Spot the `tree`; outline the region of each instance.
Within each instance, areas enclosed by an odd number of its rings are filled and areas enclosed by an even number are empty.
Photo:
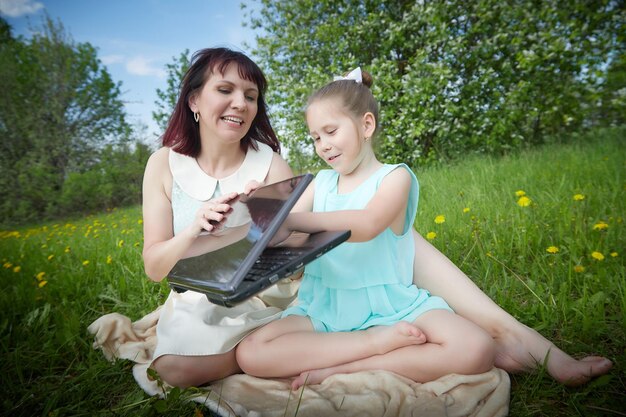
[[[166,64],[167,80],[167,86],[165,90],[157,89],[156,91],[158,99],[155,103],[157,110],[152,112],[152,117],[163,132],[166,130],[169,119],[173,111],[179,95],[180,87],[183,77],[190,65],[189,50],[187,49],[177,57],[173,57],[173,63]]]
[[[381,106],[379,156],[390,162],[420,163],[460,156],[468,152],[504,152],[512,148],[540,143],[549,135],[566,133],[588,124],[599,86],[606,78],[606,69],[624,43],[620,41],[625,14],[620,1],[515,1],[483,0],[476,2],[453,0],[394,1],[370,0],[299,0],[283,1],[261,0],[259,9],[248,11],[250,25],[261,32],[253,53],[270,78],[269,100],[279,121],[282,139],[299,159],[311,154],[311,144],[306,135],[301,109],[312,90],[358,65],[370,72],[374,79],[373,91]]]
[[[98,150],[107,145],[129,141],[132,133],[126,121],[119,83],[115,83],[98,58],[96,49],[88,43],[75,43],[59,23],[46,16],[41,29],[29,39],[13,38],[5,21],[1,21],[0,72],[3,82],[3,93],[0,97],[0,166],[3,175],[0,184],[0,191],[6,197],[0,205],[0,215],[6,220],[26,221],[45,218],[58,211],[58,199],[61,194],[64,182],[70,173],[87,169],[99,160]]]

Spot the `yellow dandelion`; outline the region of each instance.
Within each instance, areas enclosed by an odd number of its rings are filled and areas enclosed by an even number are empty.
[[[38,283],[38,287],[41,288],[47,284],[49,282],[45,280],[43,280]]]
[[[69,246],[67,246],[64,250],[65,253],[69,253],[71,250]]]
[[[555,246],[550,246],[545,250],[548,252],[552,254],[555,254],[559,252],[559,248]]]
[[[109,264],[113,263],[112,262],[112,258],[111,255],[107,255],[106,263]]]
[[[525,207],[530,206],[530,205],[532,202],[533,201],[529,198],[525,196],[521,196],[517,202],[517,204],[521,207]]]
[[[3,265],[4,268],[7,269],[11,268],[14,265],[10,262],[5,262]]]
[[[434,232],[428,232],[426,236],[426,237],[428,240],[432,240],[436,238],[437,234]]]
[[[84,260],[82,263],[83,266],[85,266],[89,265],[90,261],[88,260]]]
[[[618,252],[611,252],[610,255],[612,257],[616,257],[618,256]]]
[[[600,221],[593,226],[593,230],[604,230],[608,228],[608,224],[603,221]]]
[[[470,209],[469,207],[465,207],[464,209],[463,207],[463,213],[467,213],[471,210]]]
[[[15,266],[13,269],[14,274],[15,273],[19,273],[21,270],[21,266],[17,265],[19,266]]]
[[[443,215],[439,215],[435,217],[434,222],[437,224],[441,224],[445,222],[445,216]]]
[[[581,273],[585,271],[585,267],[581,265],[577,265],[572,269],[577,273]]]
[[[49,261],[53,259],[55,255],[53,254],[52,254],[48,256],[47,259]]]
[[[581,194],[575,194],[573,197],[574,200],[577,201],[581,201],[585,199],[585,195]]]
[[[599,261],[605,260],[603,259],[605,258],[604,255],[602,253],[595,251],[591,253],[591,256],[595,259]]]
[[[121,248],[124,244],[124,240],[119,240],[117,244],[117,246]]]
[[[521,197],[526,195],[525,191],[521,190],[519,190],[515,192],[515,194],[517,197]]]
[[[137,223],[141,225],[142,223],[143,225],[143,219],[139,219],[138,218]]]
[[[42,281],[44,277],[46,274],[46,273],[42,271],[43,272],[39,272],[36,276],[36,278],[38,281]]]

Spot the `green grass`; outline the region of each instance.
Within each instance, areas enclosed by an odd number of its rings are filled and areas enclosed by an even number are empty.
[[[521,321],[536,329],[572,355],[601,354],[613,359],[616,367],[609,375],[580,388],[564,388],[541,372],[512,376],[511,416],[553,416],[626,415],[625,359],[626,335],[626,279],[624,265],[625,164],[624,129],[614,129],[576,138],[570,144],[554,144],[503,158],[471,157],[452,166],[417,170],[421,191],[416,227],[421,233],[436,232],[433,243],[469,274],[485,292]],[[165,414],[175,416],[211,415],[205,407],[184,401],[185,392],[162,402],[146,396],[133,380],[129,361],[107,362],[99,351],[93,351],[86,327],[102,314],[117,312],[136,319],[149,312],[163,302],[168,292],[166,283],[154,284],[145,277],[141,259],[142,230],[140,209],[136,207],[72,220],[0,232],[0,283],[5,290],[0,294],[1,414],[15,416],[113,415],[126,416]],[[533,202],[528,207],[519,207],[515,192],[522,189]],[[444,214],[445,222],[437,225],[433,218]],[[601,262],[590,255],[595,251],[604,254]],[[574,194],[585,195],[584,201],[574,201]],[[607,229],[593,230],[601,222],[606,223]],[[551,245],[559,249],[553,254],[546,251]]]
[[[626,345],[626,274],[624,268],[624,216],[626,212],[626,164],[625,129],[615,129],[577,137],[568,145],[554,144],[503,158],[472,157],[453,166],[417,170],[421,191],[416,227],[425,237],[429,231],[438,234],[431,242],[458,264],[496,302],[521,321],[539,331],[567,352],[579,358],[587,354],[602,354],[614,360],[615,368],[610,375],[581,388],[573,389],[564,388],[542,374],[512,376],[511,416],[548,415],[626,415],[625,349]],[[518,205],[517,191],[523,191],[532,202],[526,208]],[[437,224],[433,221],[438,214],[445,217],[445,223]],[[600,252],[605,258],[600,261],[592,257],[593,252]],[[559,249],[556,254],[546,251],[551,245]],[[576,194],[584,195],[584,200],[574,200]],[[608,225],[603,229],[598,229],[600,223]]]

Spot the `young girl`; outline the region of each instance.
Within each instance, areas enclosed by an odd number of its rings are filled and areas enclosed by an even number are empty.
[[[257,330],[239,344],[236,353],[238,363],[246,373],[264,377],[297,377],[291,386],[295,389],[304,383],[317,384],[331,374],[378,369],[392,371],[419,382],[429,381],[450,373],[473,374],[485,372],[493,367],[495,352],[493,339],[479,326],[453,313],[444,300],[416,287],[412,282],[415,245],[412,230],[418,199],[418,182],[406,164],[388,165],[378,161],[373,153],[372,140],[377,129],[378,106],[370,90],[371,77],[357,69],[348,78],[331,82],[310,97],[306,111],[306,120],[318,155],[333,168],[319,173],[290,216],[281,237],[294,230],[312,233],[323,230],[351,229],[350,243],[344,243],[307,267],[299,292],[298,303],[284,312],[281,319]]]

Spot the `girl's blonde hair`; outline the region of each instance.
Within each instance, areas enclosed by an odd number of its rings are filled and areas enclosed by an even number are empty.
[[[353,80],[338,80],[330,82],[312,94],[308,99],[305,113],[309,106],[315,102],[323,99],[334,98],[338,98],[344,108],[353,118],[358,119],[366,113],[371,112],[374,116],[377,123],[373,136],[378,132],[378,119],[379,113],[378,108],[378,104],[372,93],[370,88],[373,82],[372,76],[366,71],[362,71],[362,82],[357,82]]]

